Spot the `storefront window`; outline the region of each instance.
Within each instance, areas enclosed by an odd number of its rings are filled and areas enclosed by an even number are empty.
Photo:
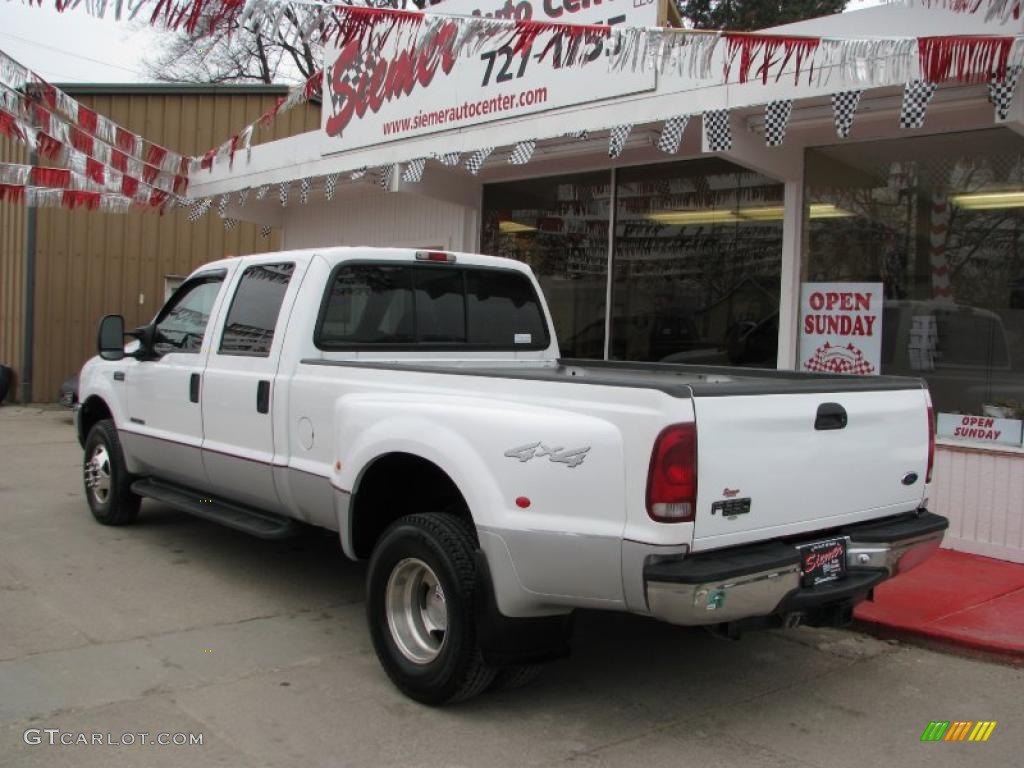
[[[566,357],[602,358],[604,354],[604,335],[610,193],[610,171],[488,185],[485,189],[482,226],[482,252],[526,261],[537,275],[550,307],[562,355]]]
[[[809,150],[806,157],[808,220],[803,272],[806,281],[882,282],[885,299],[882,320],[882,373],[922,376],[927,379],[937,411],[1019,418],[1024,397],[1024,137],[998,127],[991,130],[872,142],[870,146],[852,144]]]
[[[783,185],[719,158],[620,169],[617,174],[617,194],[611,358],[629,360],[776,367],[783,210]]]

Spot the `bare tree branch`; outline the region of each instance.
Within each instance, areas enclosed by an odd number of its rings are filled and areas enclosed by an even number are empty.
[[[322,59],[322,48],[288,41],[301,39],[295,26],[298,21],[292,12],[282,15],[282,26],[273,37],[265,35],[257,30],[238,25],[209,36],[202,34],[191,36],[186,33],[165,35],[161,47],[144,61],[146,72],[156,80],[176,82],[211,83],[259,82],[269,84],[275,82],[303,82],[317,70]],[[200,21],[196,29],[208,29],[207,25]]]

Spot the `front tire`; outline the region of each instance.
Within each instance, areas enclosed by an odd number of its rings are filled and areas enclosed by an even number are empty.
[[[112,420],[105,419],[96,423],[90,430],[86,440],[83,462],[83,476],[86,499],[94,517],[101,524],[114,526],[130,524],[137,518],[141,501],[140,497],[132,492],[130,486],[133,479],[126,469],[116,427]]]
[[[471,522],[448,514],[413,514],[396,521],[384,534],[371,557],[368,575],[367,615],[371,637],[378,657],[390,679],[407,696],[430,706],[470,699],[485,690],[495,677],[495,670],[484,662],[477,640],[474,609],[479,576],[474,559],[477,542]]]

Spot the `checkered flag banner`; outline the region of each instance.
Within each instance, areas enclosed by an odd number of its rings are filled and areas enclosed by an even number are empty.
[[[536,140],[527,140],[519,143],[515,146],[509,157],[509,163],[515,165],[523,165],[529,162],[533,154],[536,147]]]
[[[397,166],[397,164],[392,163],[378,169],[378,184],[386,191],[390,191],[391,184],[394,177]]]
[[[260,238],[267,238],[270,236],[272,228],[270,225],[263,225],[260,229]]]
[[[922,127],[923,125],[927,108],[937,88],[937,84],[926,82],[922,80],[913,80],[905,85],[904,93],[899,118],[899,125],[901,129]]]
[[[312,184],[311,178],[307,177],[300,180],[300,202],[304,205],[308,203],[309,195]]]
[[[451,152],[449,153],[445,153],[438,155],[434,155],[435,158],[444,165],[450,167],[454,167],[458,165],[460,160],[460,152]]]
[[[258,187],[256,191],[255,198],[258,200],[263,200],[267,195],[270,189],[270,185],[263,185]]]
[[[621,154],[624,148],[633,126],[632,124],[626,124],[614,127],[610,131],[608,156],[613,159],[618,158]]]
[[[580,140],[586,140],[589,136],[589,132],[586,130],[577,130],[575,131],[570,131],[563,134],[564,137],[570,138],[574,138]]]
[[[831,98],[832,102],[834,123],[837,135],[841,139],[849,136],[862,93],[861,89],[834,93]]]
[[[989,84],[989,100],[995,108],[995,121],[1000,122],[1007,119],[1022,68],[1020,65],[1007,67],[1003,79],[998,79],[994,74]]]
[[[212,198],[205,198],[200,200],[196,200],[192,205],[189,213],[187,219],[190,223],[194,223],[197,221],[208,212],[212,204]]]
[[[731,128],[728,109],[713,110],[703,113],[703,152],[728,151],[732,146]]]
[[[810,358],[803,362],[803,369],[812,372],[840,374],[867,375],[875,373],[875,368],[860,349],[851,343],[844,346],[834,346],[827,342],[818,348]]]
[[[222,219],[226,218],[226,214],[229,201],[229,194],[222,194],[219,198],[217,208],[219,217]]]
[[[406,183],[419,183],[422,179],[424,174],[426,162],[426,158],[420,158],[408,161],[402,175],[402,181]]]
[[[336,80],[343,88],[332,89],[331,103],[335,114],[341,111],[345,105],[346,94],[353,94],[357,92],[360,84],[360,80],[365,76],[368,83],[376,62],[372,46],[367,46],[367,50],[358,54],[348,65],[345,70]],[[329,82],[335,79],[337,63],[328,69],[326,78]]]
[[[367,174],[368,170],[368,166],[364,166],[354,170],[350,173],[350,180],[358,180],[362,178]]]
[[[494,150],[494,147],[485,147],[473,152],[466,162],[466,168],[473,176],[478,175],[483,165]]]
[[[327,201],[331,201],[335,193],[338,179],[338,173],[327,175],[324,180],[324,193]]]
[[[289,191],[289,182],[281,182],[279,185],[279,197],[280,203],[282,207],[286,207],[288,203]]]
[[[250,188],[246,188],[239,191],[238,199],[238,203],[240,207],[244,207],[247,203],[250,192]]]
[[[786,131],[792,110],[792,100],[778,100],[769,103],[766,107],[765,114],[765,138],[766,146],[773,147],[781,146],[785,138]]]
[[[680,115],[682,116],[672,117],[665,121],[658,141],[657,146],[661,151],[670,154],[674,154],[678,152],[685,129],[689,121],[689,115]]]
[[[225,232],[231,232],[238,225],[238,220],[231,218],[224,218],[224,228]]]

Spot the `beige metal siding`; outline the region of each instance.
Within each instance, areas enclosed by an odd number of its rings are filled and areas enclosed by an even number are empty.
[[[95,329],[99,317],[107,313],[123,313],[128,328],[150,321],[163,303],[165,276],[186,275],[201,264],[228,255],[242,255],[280,248],[279,234],[261,239],[258,224],[240,223],[228,233],[214,210],[195,225],[187,222],[187,211],[177,210],[164,216],[140,211],[122,215],[48,209],[38,211],[33,400],[53,401],[61,382],[95,352]],[[148,93],[91,95],[76,93],[78,101],[132,130],[171,149],[188,154],[201,154],[272,107],[278,97],[271,94],[202,94]],[[286,113],[270,128],[257,134],[257,143],[319,128],[319,106],[305,105]],[[6,256],[8,235],[3,235]]]
[[[21,365],[23,331],[24,291],[25,207],[20,203],[1,202],[0,207],[0,363],[19,371]],[[0,162],[25,163],[26,153],[20,145],[9,139],[0,136]],[[15,400],[18,391],[12,390],[8,397],[8,402]]]

